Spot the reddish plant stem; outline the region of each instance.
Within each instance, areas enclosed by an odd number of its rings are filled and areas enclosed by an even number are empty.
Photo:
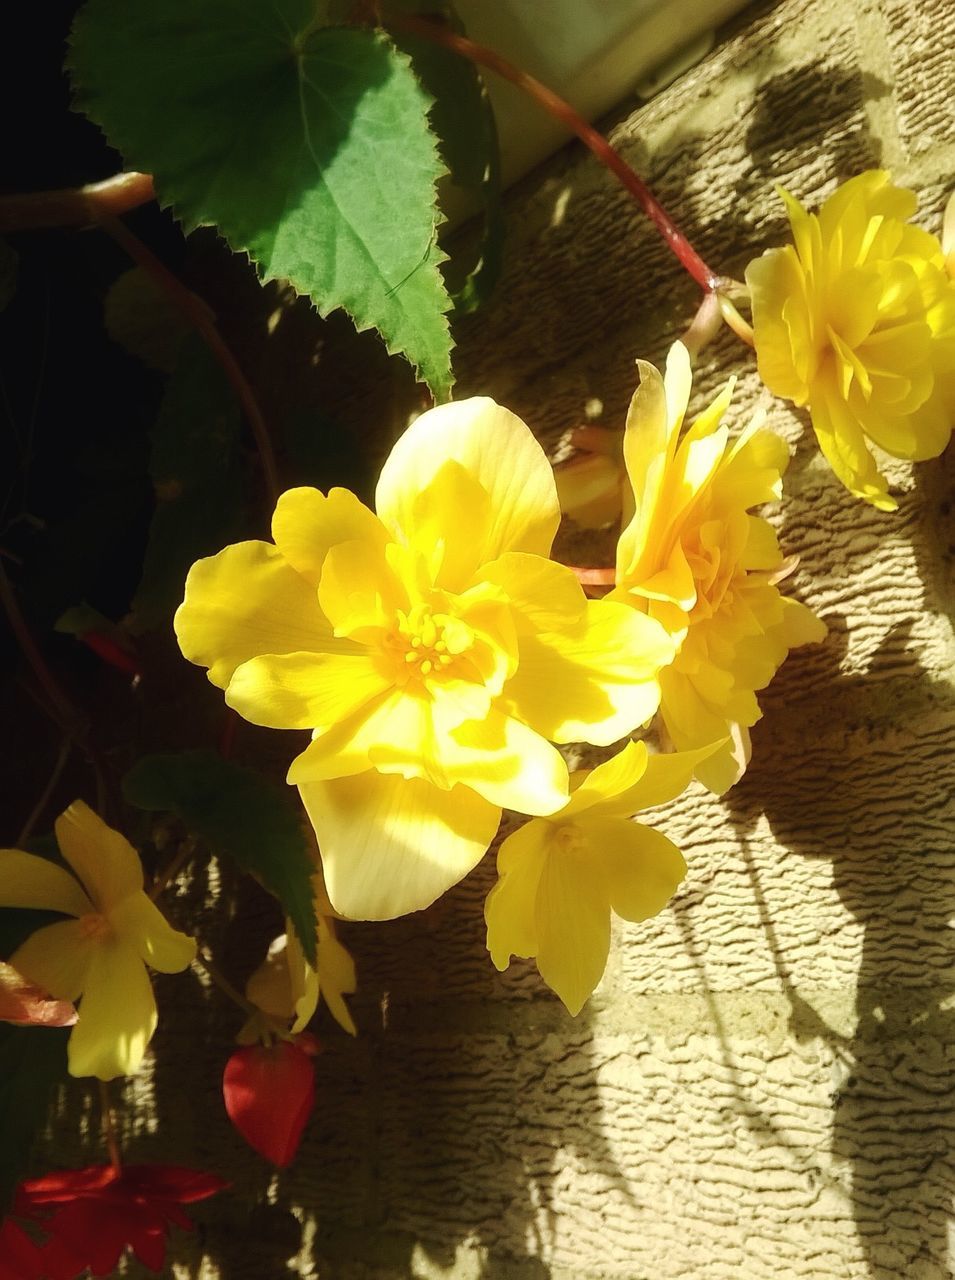
[[[431,21],[409,14],[390,14],[388,20],[389,27],[438,44],[481,66],[486,67],[515,85],[579,138],[634,198],[648,218],[653,222],[667,245],[694,280],[707,292],[716,291],[721,279],[702,258],[679,229],[647,186],[610,143],[569,104],[541,82],[511,63],[494,51]]]
[[[53,717],[69,738],[82,747],[87,748],[85,721],[61,689],[45,660],[20,609],[16,596],[2,563],[0,561],[0,603],[20,648],[47,700]]]
[[[122,1171],[121,1157],[107,1082],[100,1080],[98,1086],[101,1108],[102,1128],[111,1167],[118,1176]]]
[[[261,461],[266,485],[273,507],[277,502],[280,491],[276,463],[267,426],[253,391],[237,361],[219,331],[211,309],[178,279],[126,225],[116,217],[107,216],[99,218],[99,223],[125,250],[128,254],[160,287],[203,340],[216,358],[242,406],[257,446]]]
[[[129,172],[118,174],[101,182],[77,188],[9,195],[0,198],[0,232],[67,226],[82,226],[99,222],[105,217],[116,217],[156,198],[151,175]]]

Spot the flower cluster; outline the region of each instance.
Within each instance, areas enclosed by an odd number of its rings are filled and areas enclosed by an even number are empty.
[[[632,488],[634,514],[618,539],[615,588],[609,598],[623,600],[657,620],[673,639],[677,654],[661,673],[661,717],[674,747],[685,752],[721,741],[724,745],[697,761],[696,776],[710,789],[720,794],[738,780],[750,757],[749,729],[761,717],[756,693],[768,684],[791,648],[824,639],[825,627],[804,605],[783,595],[777,584],[788,569],[771,524],[748,509],[778,499],[789,456],[785,442],[756,419],[734,440],[721,420],[731,401],[732,383],[682,432],[691,386],[690,358],[679,342],[670,351],[664,379],[652,365],[639,362],[641,381],[630,407],[624,439],[624,459]]]
[[[807,406],[819,444],[837,476],[851,492],[885,511],[897,508],[870,450],[870,442],[894,457],[918,461],[938,456],[948,442],[955,419],[955,283],[951,271],[951,252],[929,233],[908,223],[918,206],[914,193],[894,186],[885,171],[867,171],[842,185],[811,215],[788,193],[781,191],[792,229],[794,244],[768,251],[747,267],[759,373],[770,390],[800,406]]]
[[[673,644],[661,625],[620,602],[587,600],[572,571],[548,559],[560,515],[552,468],[525,424],[490,400],[478,398],[430,410],[405,431],[380,473],[374,514],[345,490],[291,489],[278,502],[272,524],[273,543],[241,543],[193,566],[175,624],[183,654],[206,668],[232,708],[258,725],[312,731],[312,742],[292,763],[287,780],[297,785],[318,838],[329,897],[342,916],[365,919],[390,918],[426,907],[470,871],[488,849],[505,807],[533,815],[553,814],[567,802],[569,781],[566,763],[554,744],[579,741],[607,746],[647,722],[659,705],[658,672],[673,656]]]

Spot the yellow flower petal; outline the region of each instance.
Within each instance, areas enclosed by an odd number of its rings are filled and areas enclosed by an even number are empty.
[[[78,919],[54,923],[36,930],[15,952],[11,959],[12,965],[31,981],[57,999],[74,1002],[84,989],[92,955],[95,945],[88,931]]]
[[[267,543],[251,541],[230,546],[215,556],[196,562],[186,580],[185,599],[175,616],[174,625],[182,653],[190,661],[208,668],[210,682],[226,689],[236,668],[255,656],[334,648],[349,651],[349,642],[334,642],[328,622],[320,608],[314,587],[285,561],[280,552]]]
[[[175,973],[186,969],[196,957],[196,943],[192,938],[172,928],[155,904],[143,893],[134,893],[125,898],[109,911],[108,919],[118,938],[136,950],[142,960],[154,970],[165,973]]]
[[[449,458],[435,473],[427,487],[413,497],[411,524],[405,531],[427,558],[430,580],[449,591],[460,592],[466,588],[483,560],[491,521],[490,496],[486,488],[458,461]]]
[[[324,654],[313,652],[263,656],[249,660],[236,669],[226,691],[226,703],[251,723],[273,728],[325,730],[339,723],[393,686],[393,681],[372,658],[364,654]]]
[[[487,897],[484,910],[487,927],[487,947],[495,967],[501,972],[508,967],[512,955],[526,958],[536,956],[538,945],[536,918],[536,902],[540,879],[549,850],[549,841],[552,830],[549,823],[536,819],[526,823],[504,840],[499,850],[497,863],[499,878]]]
[[[513,609],[516,623],[522,631],[551,630],[573,623],[581,618],[586,608],[587,600],[573,571],[541,556],[510,552],[483,566],[478,579],[499,586]]]
[[[610,601],[589,601],[580,623],[561,631],[522,638],[518,670],[503,692],[514,712],[545,737],[560,742],[581,741],[608,746],[648,720],[659,706],[658,673],[673,658],[674,643],[658,623],[625,605]]]
[[[55,833],[61,852],[84,884],[97,910],[109,911],[113,905],[129,894],[143,890],[143,872],[138,854],[121,833],[110,827],[82,801],[75,801],[55,822]]]
[[[351,1014],[342,996],[356,991],[356,978],[354,961],[348,951],[335,935],[332,921],[319,917],[318,949],[319,977],[321,995],[337,1023],[349,1034],[356,1035],[357,1029]]]
[[[414,542],[420,513],[416,508],[416,495],[426,489],[447,459],[460,463],[488,494],[490,518],[475,560],[483,564],[508,551],[525,551],[547,556],[559,523],[560,513],[552,469],[541,447],[519,417],[483,396],[432,408],[416,420],[397,442],[382,470],[376,491],[376,509],[381,520],[398,540]]]
[[[643,921],[659,913],[673,896],[686,873],[686,864],[678,848],[659,831],[620,817],[596,815],[592,813],[581,819],[581,827],[595,850],[599,850],[599,866],[611,907],[622,918],[632,922]]]
[[[326,554],[334,545],[351,540],[367,541],[383,548],[388,535],[378,518],[349,490],[334,488],[326,495],[311,487],[299,487],[287,491],[280,496],[272,520],[272,533],[277,549],[290,566],[316,587],[319,583]]]
[[[899,504],[888,493],[887,485],[866,445],[863,431],[836,390],[823,383],[816,389],[811,409],[812,424],[821,449],[836,475],[853,494],[864,499],[881,510],[894,512]]]
[[[78,917],[92,911],[93,905],[74,876],[64,869],[47,859],[17,849],[1,849],[0,854],[0,907],[16,907],[51,910]]]
[[[702,762],[715,755],[725,743],[721,740],[695,750],[649,754],[639,775],[627,784],[625,770],[619,765],[611,771],[619,757],[595,768],[574,797],[578,797],[582,791],[595,792],[601,797],[590,808],[590,814],[597,816],[616,815],[626,817],[673,800],[684,792]]]
[[[555,848],[553,838],[550,851],[542,869],[536,903],[536,924],[538,940],[537,965],[543,979],[560,998],[573,1016],[577,1015],[603,975],[609,951],[610,931],[610,908],[603,879],[599,872],[598,851],[592,847],[582,830],[580,846],[571,848]]]
[[[100,942],[92,951],[77,1023],[71,1033],[68,1048],[68,1069],[73,1076],[94,1076],[105,1081],[136,1072],[157,1024],[157,1012],[152,989],[145,967],[136,950],[126,943],[116,940],[111,942]]]
[[[447,784],[461,783],[476,792],[492,805],[532,814],[551,813],[566,804],[568,792],[568,771],[562,756],[550,742],[523,723],[492,707],[480,720],[469,720],[446,727],[441,723],[446,704],[439,698],[435,704],[436,745],[435,755]]]
[[[341,916],[358,919],[390,919],[426,907],[471,871],[488,848],[500,821],[500,809],[462,785],[445,792],[426,781],[368,771],[357,776],[301,785],[299,791],[319,842],[329,898]]]

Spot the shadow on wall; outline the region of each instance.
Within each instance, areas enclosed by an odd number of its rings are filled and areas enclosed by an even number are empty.
[[[140,1085],[121,1119],[128,1127],[123,1146],[130,1160],[170,1161],[213,1170],[232,1180],[232,1189],[190,1211],[198,1225],[195,1235],[174,1234],[167,1257],[194,1280],[277,1280],[319,1273],[326,1280],[405,1280],[409,1277],[467,1276],[469,1280],[546,1280],[560,1202],[559,1172],[599,1176],[601,1189],[629,1199],[627,1180],[606,1143],[586,1013],[572,1020],[527,963],[497,976],[485,951],[482,907],[495,872],[491,858],[427,913],[384,924],[342,926],[343,937],[357,961],[359,990],[351,1002],[360,1034],[353,1041],[321,1011],[318,1032],[325,1049],[316,1060],[316,1106],[296,1159],[288,1170],[276,1172],[245,1145],[226,1119],[220,1093],[221,1073],[243,1015],[190,973],[156,982],[161,1013],[151,1088]],[[203,905],[217,887],[200,867],[188,891],[167,904],[172,919],[203,934],[225,972],[239,984],[281,925],[270,900],[245,881],[225,886],[216,909]],[[76,1089],[55,1133],[59,1163],[84,1163],[83,1145],[66,1153],[87,1098]],[[143,1280],[152,1274],[132,1263],[123,1274]]]
[[[887,633],[863,677],[839,675],[837,646],[832,646],[831,685],[813,694],[817,717],[824,706],[825,728],[793,713],[782,686],[765,696],[765,718],[754,733],[754,763],[741,784],[726,797],[742,839],[764,812],[780,846],[794,855],[830,858],[835,886],[846,908],[864,928],[852,1039],[839,1038],[795,991],[752,865],[751,872],[769,945],[791,1003],[791,1030],[798,1039],[824,1038],[844,1063],[846,1074],[835,1099],[832,1154],[849,1163],[852,1209],[871,1280],[945,1280],[949,1275],[948,1235],[955,1178],[951,1139],[955,1128],[955,1085],[950,1066],[955,1047],[955,1014],[944,1006],[955,972],[955,943],[948,922],[955,909],[955,813],[952,768],[955,746],[952,685],[929,674],[906,646],[911,623],[900,623]]]

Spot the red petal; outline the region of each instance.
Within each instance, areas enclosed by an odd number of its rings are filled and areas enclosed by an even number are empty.
[[[122,1174],[122,1182],[133,1194],[149,1199],[180,1204],[192,1203],[209,1198],[230,1185],[227,1181],[214,1174],[182,1166],[158,1165],[125,1165]]]
[[[45,1273],[42,1256],[37,1247],[16,1223],[10,1220],[0,1222],[0,1280],[41,1280]]]
[[[278,1167],[285,1167],[293,1159],[314,1102],[314,1068],[309,1056],[293,1043],[281,1042],[271,1047],[253,1046],[241,1048],[232,1055],[226,1065],[223,1078],[223,1092],[226,1110],[233,1125],[255,1150]]]

